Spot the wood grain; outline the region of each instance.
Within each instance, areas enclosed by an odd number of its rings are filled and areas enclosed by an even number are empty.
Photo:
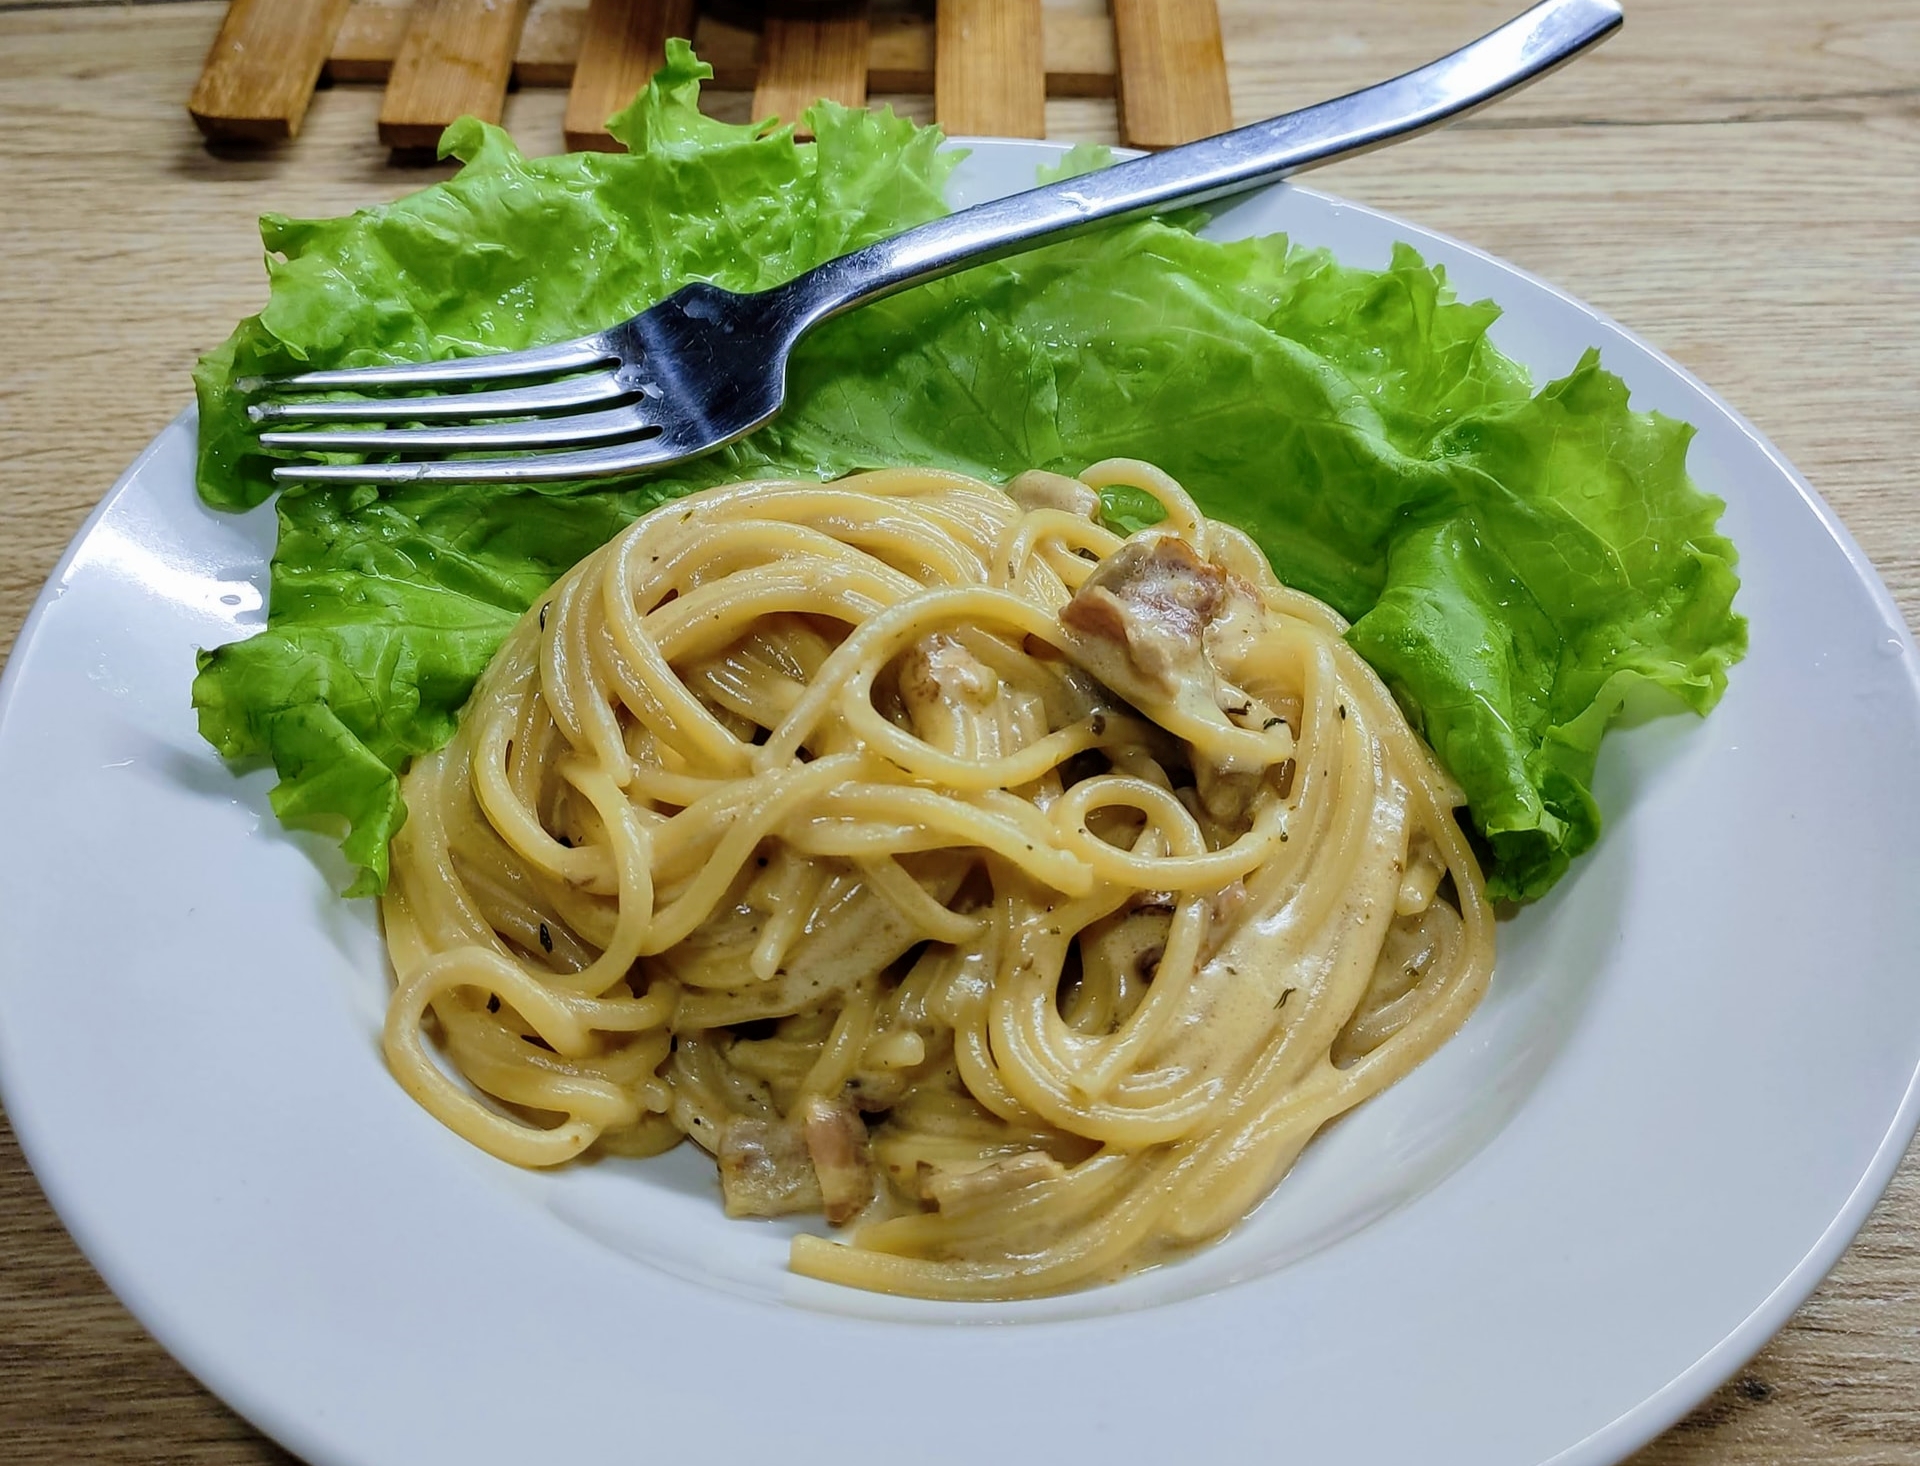
[[[802,0],[773,0],[767,7],[761,35],[753,108],[753,115],[797,123],[815,100],[826,98],[851,106],[865,106],[868,90],[867,64],[870,47],[869,8],[865,0],[847,0],[831,4],[806,3]]]
[[[937,0],[934,95],[936,119],[949,136],[1042,137],[1045,132],[1046,74],[1041,0]]]
[[[1122,139],[1136,148],[1162,148],[1222,132],[1233,124],[1219,13],[1214,0],[1111,0],[1116,39]]]
[[[1735,24],[1717,0],[1635,0],[1625,32],[1595,56],[1464,126],[1331,169],[1314,183],[1455,234],[1553,280],[1649,338],[1743,410],[1821,490],[1886,579],[1910,624],[1920,624],[1920,502],[1911,467],[1920,382],[1920,7],[1907,0],[1745,0]],[[264,298],[254,218],[265,208],[305,216],[337,214],[444,177],[443,168],[394,169],[373,133],[379,93],[347,84],[316,94],[299,138],[279,150],[208,153],[180,108],[222,17],[213,0],[132,8],[10,9],[0,0],[0,148],[8,185],[0,247],[0,341],[58,344],[0,376],[0,657],[85,513],[158,428],[188,402],[191,362]],[[258,1466],[290,1460],[205,1392],[113,1301],[57,1223],[5,1129],[0,1129],[0,1460],[25,1466]],[[1635,1458],[1633,1466],[1909,1466],[1920,1461],[1920,1158],[1911,1156],[1834,1273],[1772,1343],[1698,1410]],[[1515,0],[1344,0],[1338,7],[1221,0],[1232,95],[1241,121],[1324,98],[1428,60],[1506,18]],[[559,145],[563,94],[529,90],[506,98],[505,123],[538,151]],[[1112,142],[1118,125],[1109,101],[1049,101],[1049,135]],[[101,362],[116,364],[114,411],[95,407]],[[715,108],[738,120],[751,108],[745,92],[715,96]],[[87,226],[103,197],[114,200],[111,229]]]
[[[604,128],[608,118],[628,105],[663,63],[665,42],[670,37],[691,38],[694,32],[695,0],[590,0],[562,128],[568,149],[616,150],[619,146]]]
[[[348,0],[231,0],[188,103],[189,114],[209,139],[276,143],[296,136],[348,6]]]
[[[426,149],[434,147],[447,125],[468,113],[490,123],[499,120],[529,0],[420,0],[414,7],[388,82],[378,120],[379,137],[389,148]]]

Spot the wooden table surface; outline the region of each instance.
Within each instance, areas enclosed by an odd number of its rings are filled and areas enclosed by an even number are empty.
[[[1462,127],[1331,170],[1322,185],[1463,237],[1560,284],[1641,333],[1713,385],[1772,438],[1833,504],[1890,584],[1911,626],[1920,618],[1920,30],[1917,0],[1630,0],[1626,31],[1594,57]],[[0,658],[67,540],[139,448],[188,401],[191,362],[264,298],[254,215],[265,209],[324,215],[392,197],[442,175],[393,167],[373,139],[378,91],[344,86],[319,95],[298,143],[277,152],[210,157],[183,107],[221,12],[214,0],[125,6],[93,0],[0,0],[0,567]],[[107,1293],[63,1231],[0,1124],[0,1461],[250,1463],[291,1460],[197,1386]],[[1920,1461],[1920,1164],[1912,1155],[1840,1266],[1786,1329],[1709,1402],[1635,1459],[1639,1466],[1858,1466]],[[1518,0],[1223,0],[1236,114],[1246,122],[1416,65],[1499,22]],[[527,90],[510,98],[507,121],[531,152],[558,148],[563,93]],[[1111,139],[1110,103],[1050,102],[1054,137]],[[923,116],[925,99],[894,99]]]

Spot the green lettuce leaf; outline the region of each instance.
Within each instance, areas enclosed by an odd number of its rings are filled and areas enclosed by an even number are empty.
[[[1498,896],[1527,899],[1544,892],[1599,832],[1590,784],[1599,737],[1632,688],[1651,684],[1706,712],[1744,646],[1731,547],[1715,530],[1721,507],[1686,478],[1687,426],[1630,409],[1624,386],[1592,357],[1541,391],[1486,339],[1497,308],[1455,301],[1441,273],[1403,246],[1385,270],[1356,270],[1278,237],[1223,245],[1198,238],[1188,215],[1113,229],[907,292],[830,323],[796,353],[782,417],[744,442],[667,475],[616,485],[289,491],[281,496],[268,628],[249,640],[203,654],[194,693],[204,734],[230,758],[271,758],[282,819],[340,829],[362,893],[385,884],[387,842],[405,817],[396,775],[449,735],[469,689],[507,629],[557,575],[635,516],[676,493],[760,472],[832,476],[870,465],[925,463],[1001,480],[1032,466],[1072,472],[1109,455],[1144,457],[1179,477],[1206,510],[1253,533],[1286,581],[1329,601],[1465,790]],[[579,334],[643,309],[693,278],[753,290],[938,213],[951,156],[932,128],[822,103],[807,119],[817,141],[707,119],[696,106],[705,67],[676,42],[659,77],[611,126],[630,152],[524,159],[500,130],[463,120],[442,145],[466,164],[452,179],[385,207],[329,221],[264,220],[271,299],[199,366],[200,490],[210,504],[241,509],[267,497],[273,460],[258,448],[235,382],[256,374],[517,348]],[[1109,522],[1131,531],[1158,517],[1147,496],[1121,487],[1102,496]],[[1061,166],[1078,173],[1106,161],[1087,150]]]

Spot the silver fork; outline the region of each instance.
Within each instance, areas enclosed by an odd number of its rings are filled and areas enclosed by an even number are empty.
[[[250,394],[433,387],[459,389],[438,395],[256,402],[247,409],[255,422],[407,422],[418,426],[263,431],[259,440],[268,449],[436,455],[397,461],[281,465],[274,477],[290,482],[537,482],[605,477],[661,468],[719,448],[770,421],[783,404],[788,356],[805,333],[834,316],[924,281],[1158,209],[1227,197],[1440,125],[1535,80],[1610,35],[1623,20],[1617,0],[1547,0],[1453,54],[1387,82],[1283,116],[952,214],[847,254],[773,289],[745,296],[696,282],[626,322],[574,340],[524,351],[372,368],[315,371],[243,384]],[[459,458],[437,456],[491,451],[515,456]]]

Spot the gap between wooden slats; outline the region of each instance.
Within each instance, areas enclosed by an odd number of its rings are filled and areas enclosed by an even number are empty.
[[[296,135],[348,9],[348,0],[234,0],[226,12],[187,106],[192,118],[208,139],[262,142],[284,141]]]
[[[1124,142],[1142,148],[1162,148],[1212,135],[1232,127],[1232,111],[1216,0],[1111,0],[1117,51],[1121,131]]]
[[[936,120],[949,136],[1004,136],[1038,138],[1045,136],[1046,74],[1041,0],[938,0],[935,31],[934,86]]]
[[[771,0],[764,15],[752,111],[756,118],[774,117],[794,123],[815,100],[826,97],[851,107],[864,107],[868,89],[871,34],[867,0],[829,4],[807,3],[803,0]]]
[[[379,138],[389,147],[406,150],[433,148],[445,126],[466,113],[498,123],[529,0],[422,0],[414,8],[389,77],[379,121]]]
[[[666,39],[693,36],[697,9],[693,0],[592,0],[585,13],[584,33],[576,51],[578,58],[565,114],[564,135],[568,149],[617,150],[619,146],[605,129],[607,119],[628,105],[663,63]]]

